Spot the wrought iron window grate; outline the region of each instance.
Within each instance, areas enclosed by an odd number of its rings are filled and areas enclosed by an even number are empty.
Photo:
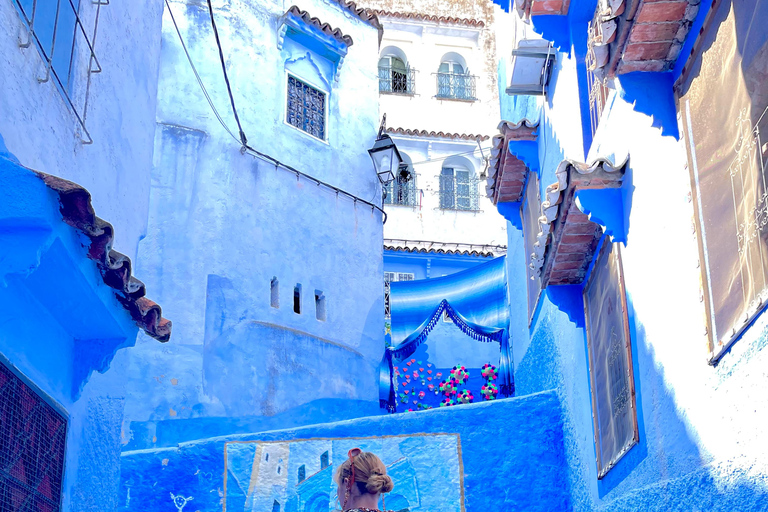
[[[92,0],[83,4],[91,4],[96,7],[93,16],[93,32],[89,38],[83,21],[80,0],[11,0],[15,5],[26,28],[26,37],[22,36],[18,47],[27,48],[34,44],[43,60],[45,67],[44,76],[36,78],[40,84],[48,82],[52,77],[57,88],[80,125],[82,142],[90,145],[93,141],[86,127],[87,113],[92,73],[100,73],[102,69],[93,47],[97,32],[101,5],[109,5],[109,0]],[[77,98],[73,97],[74,80],[77,76],[78,53],[84,52],[88,59],[87,79],[83,93]],[[85,49],[78,52],[79,47]]]
[[[325,93],[294,77],[289,75],[288,80],[287,111],[287,120],[289,124],[321,140],[325,140],[326,131],[325,126],[326,97]]]
[[[416,70],[410,67],[404,68],[399,68],[388,66],[379,66],[379,89],[380,93],[411,95],[415,95],[415,76]]]
[[[60,508],[67,426],[68,421],[0,361],[0,512],[58,512]]]
[[[466,74],[444,73],[436,73],[437,92],[436,97],[440,99],[452,99],[470,101],[476,101],[476,76]]]
[[[398,172],[398,176],[386,186],[386,196],[384,200],[385,204],[408,206],[417,206],[417,191],[414,177],[406,181],[400,177]]]
[[[595,55],[593,51],[588,51],[585,61],[587,70],[587,86],[589,97],[591,132],[593,136],[596,131],[608,97],[608,88],[603,81],[596,76],[593,71],[596,66]],[[596,24],[590,25],[590,30],[597,31]]]
[[[444,167],[440,176],[440,209],[476,211],[479,210],[478,185],[478,180],[474,173],[465,169]]]

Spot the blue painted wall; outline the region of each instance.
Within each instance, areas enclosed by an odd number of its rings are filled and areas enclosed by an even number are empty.
[[[297,463],[307,464],[307,477],[319,451],[330,450],[333,468],[346,458],[346,450],[355,445],[379,454],[389,466],[396,486],[387,500],[387,509],[392,510],[396,503],[407,502],[413,512],[465,510],[469,512],[493,509],[508,510],[566,510],[570,509],[563,451],[562,418],[557,396],[548,392],[520,398],[502,400],[492,404],[474,404],[460,407],[359,419],[287,430],[201,440],[172,448],[123,452],[120,511],[172,509],[170,493],[192,499],[187,510],[216,510],[225,499],[228,511],[242,510],[247,494],[274,491],[279,502],[281,491],[297,485]],[[510,439],[509,450],[495,442],[502,430]],[[263,452],[254,461],[254,444],[272,452],[268,462]],[[264,482],[270,485],[249,490],[249,483]],[[286,448],[286,440],[308,448]],[[321,508],[304,510],[329,510],[329,503],[326,497]],[[325,485],[325,492],[332,496],[336,486]],[[393,465],[396,453],[405,460]],[[263,475],[264,469],[272,470],[270,479]],[[226,492],[224,486],[225,464],[227,480]],[[278,474],[277,464],[285,465]],[[313,443],[297,443],[314,439]]]
[[[248,154],[226,133],[203,96],[166,8],[163,21],[163,42],[148,233],[140,246],[137,270],[175,325],[173,345],[160,346],[140,336],[136,350],[120,363],[131,370],[131,402],[126,406],[125,448],[165,446],[204,435],[243,432],[258,428],[277,428],[379,413],[375,374],[384,346],[382,215],[371,207]],[[369,201],[380,202],[381,190],[367,150],[373,144],[379,123],[376,66],[378,31],[338,4],[312,0],[297,5],[354,38],[341,65],[324,59],[322,51],[304,39],[278,38],[279,19],[286,11],[281,2],[234,2],[216,8],[215,13],[238,113],[250,145],[312,176]],[[225,123],[235,129],[207,6],[169,2],[190,55]],[[285,123],[286,81],[289,72],[327,92],[327,140],[321,141]],[[317,318],[316,294],[324,299],[326,318]],[[294,289],[300,284],[300,313],[294,312]],[[272,305],[272,279],[276,282],[277,304]]]
[[[619,76],[593,140],[585,134],[584,88],[580,70],[579,42],[568,52],[561,52],[541,120],[538,143],[541,168],[541,194],[554,180],[554,170],[563,158],[591,161],[601,156],[619,162],[630,155],[631,195],[626,203],[629,232],[622,254],[628,302],[640,440],[601,481],[597,476],[581,286],[551,287],[542,295],[531,327],[526,324],[526,275],[522,233],[510,224],[508,250],[512,338],[517,396],[553,389],[562,400],[569,486],[574,510],[766,510],[768,471],[764,463],[767,446],[762,437],[768,404],[762,390],[766,384],[765,366],[768,361],[768,321],[763,314],[714,368],[706,363],[704,307],[699,298],[698,246],[691,232],[692,209],[685,150],[668,121],[676,118],[669,78],[663,75]],[[637,87],[643,80],[652,82],[653,87]]]
[[[62,495],[64,511],[114,510],[119,474],[120,435],[125,392],[117,371],[111,365],[118,350],[134,345],[138,329],[109,286],[104,283],[95,262],[88,258],[83,235],[64,223],[60,212],[58,194],[48,188],[36,174],[11,160],[0,136],[0,182],[4,185],[0,190],[0,362],[13,367],[39,390],[42,396],[65,411],[68,423]]]

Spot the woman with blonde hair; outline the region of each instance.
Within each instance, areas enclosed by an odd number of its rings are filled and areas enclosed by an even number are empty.
[[[348,459],[338,467],[334,479],[337,485],[337,497],[341,505],[343,512],[380,512],[377,507],[381,494],[391,492],[394,486],[392,480],[386,473],[386,467],[377,455],[369,452],[364,452],[359,448],[354,448],[348,451]]]

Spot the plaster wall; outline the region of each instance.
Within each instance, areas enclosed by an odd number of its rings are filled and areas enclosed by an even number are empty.
[[[0,309],[0,361],[17,372],[42,397],[68,419],[62,492],[62,510],[67,512],[116,510],[121,448],[120,437],[125,393],[123,375],[111,364],[116,353],[135,342],[138,329],[127,312],[115,297],[114,290],[105,284],[95,262],[89,259],[80,234],[62,221],[57,196],[32,172],[17,165],[4,157],[4,145],[0,136],[0,181],[5,185],[0,193]],[[36,478],[35,468],[26,467],[23,476]]]
[[[18,43],[29,39],[13,0],[0,3],[0,91],[0,130],[10,151],[26,166],[74,181],[92,192],[94,208],[114,225],[116,231],[115,248],[135,261],[139,241],[146,233],[158,75],[162,0],[137,0],[129,3],[117,2],[101,6],[91,2],[81,2],[80,13],[84,28],[93,43],[97,9],[99,13],[95,51],[103,72],[91,74],[87,113],[84,114],[90,53],[81,34],[76,36],[69,94],[82,116],[86,114],[86,125],[94,142],[88,145],[82,143],[79,125],[53,78],[41,84],[37,79],[46,77],[44,62],[34,44],[22,49]],[[38,13],[38,25],[42,25],[46,13]]]
[[[383,349],[382,214],[372,208],[242,151],[213,115],[189,66],[167,9],[164,16],[159,99],[148,235],[141,245],[137,269],[175,325],[173,345],[159,347],[140,337],[136,351],[122,362],[130,370],[132,405],[126,408],[124,445],[137,447],[166,445],[216,432],[230,433],[255,424],[278,428],[379,412],[375,375]],[[330,65],[316,51],[286,39],[278,50],[278,20],[287,7],[281,2],[228,2],[214,11],[240,120],[250,145],[312,176],[369,201],[380,202],[381,191],[367,152],[376,135],[378,120],[375,60],[378,31],[336,3],[320,1],[298,3],[301,8],[354,38],[335,82]],[[193,61],[225,123],[236,131],[206,4],[169,3]],[[327,141],[321,141],[285,123],[286,70],[328,92]],[[325,319],[317,318],[316,295],[324,299]],[[300,285],[300,314],[294,310],[294,287]],[[272,305],[274,279],[277,302]],[[167,426],[180,420],[184,426]]]
[[[634,99],[621,84],[633,80],[628,75],[617,80],[589,150],[588,162],[600,156],[620,162],[631,156],[625,178],[632,186],[628,241],[622,252],[628,303],[640,440],[601,481],[597,479],[581,286],[549,287],[543,294],[530,329],[525,324],[525,315],[512,303],[512,336],[517,396],[554,388],[563,401],[566,456],[569,462],[569,478],[574,510],[765,510],[768,481],[763,434],[768,408],[764,394],[768,337],[768,321],[763,313],[715,367],[707,365],[704,308],[699,296],[698,248],[691,232],[690,180],[683,143],[652,126],[656,119],[633,109]],[[583,121],[579,111],[578,58],[560,54],[554,91],[544,108],[539,144],[543,189],[553,181],[553,169],[562,158],[579,158]],[[510,297],[525,298],[525,268],[510,257]],[[522,245],[522,235],[509,224],[509,254],[516,254]],[[656,116],[670,119],[669,100],[656,98]]]

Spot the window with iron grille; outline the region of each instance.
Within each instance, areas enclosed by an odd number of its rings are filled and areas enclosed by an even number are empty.
[[[384,274],[385,294],[384,298],[385,306],[385,318],[390,320],[391,316],[390,291],[390,282],[407,281],[414,280],[415,276],[413,273],[385,272]]]
[[[97,0],[81,5],[79,0],[11,0],[15,5],[24,25],[24,33],[19,40],[19,47],[23,49],[35,47],[43,61],[44,71],[36,77],[39,83],[46,83],[53,78],[53,82],[74,114],[82,130],[81,137],[83,143],[89,144],[93,142],[85,125],[89,97],[91,73],[100,73],[102,69],[87,32],[95,38],[101,6],[110,3]],[[73,80],[78,73],[76,53],[85,54],[88,60],[87,79],[84,95],[78,101],[71,95]],[[94,25],[91,29],[83,26],[81,9],[95,8]],[[79,71],[85,73],[84,64]]]
[[[415,174],[411,169],[410,179],[405,179],[402,172],[398,172],[395,179],[386,186],[386,196],[384,200],[385,204],[401,205],[406,206],[417,206],[417,191],[415,181]],[[408,170],[408,164],[400,165],[400,170]]]
[[[591,132],[593,136],[596,131],[603,111],[607,101],[609,89],[601,79],[595,76],[593,71],[596,66],[594,51],[588,51],[586,56],[587,80],[587,85],[589,97]],[[598,30],[597,25],[593,22],[590,26],[590,30],[594,32]]]
[[[378,71],[379,73],[379,87],[380,93],[411,95],[415,94],[415,70],[403,62],[403,60],[395,56],[384,56],[379,61]]]
[[[627,306],[619,244],[606,239],[603,244],[583,293],[593,414],[594,438],[597,457],[598,478],[603,478],[607,472],[639,441]]]
[[[476,101],[476,77],[469,74],[459,62],[442,62],[436,75],[437,87],[437,98],[442,99],[452,99],[472,101]]]
[[[39,394],[13,373],[0,360],[0,512],[56,512],[60,510],[67,427],[67,419],[46,402]]]
[[[458,167],[443,167],[440,176],[440,208],[443,209],[474,211],[479,209],[478,202],[478,183],[474,172]]]
[[[289,75],[288,80],[287,109],[286,119],[289,124],[321,140],[325,140],[326,134],[326,94],[304,82],[294,77]]]

